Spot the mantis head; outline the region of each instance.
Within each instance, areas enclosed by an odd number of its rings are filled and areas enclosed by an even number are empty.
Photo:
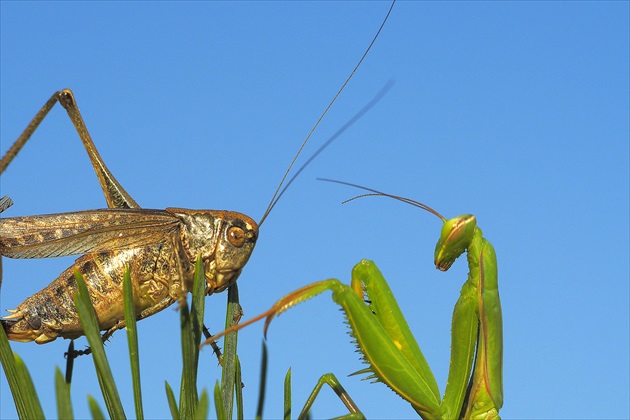
[[[442,271],[447,271],[454,262],[469,246],[473,238],[476,226],[476,217],[473,215],[462,215],[445,221],[441,231],[440,238],[436,246],[435,253],[435,257],[434,261],[437,268]]]

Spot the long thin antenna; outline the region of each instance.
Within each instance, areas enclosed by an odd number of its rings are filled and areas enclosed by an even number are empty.
[[[274,194],[271,199],[269,204],[258,224],[259,228],[261,226],[268,215],[277,202],[281,193],[280,191],[292,168],[305,146],[316,129],[333,104],[344,89],[362,63],[374,44],[390,15],[396,0],[394,0],[391,5],[380,27],[366,50],[359,61],[341,87],[325,109],[301,145],[281,180]]]
[[[374,189],[351,183],[342,181],[324,178],[317,178],[317,180],[345,185],[364,190],[370,191],[370,193],[359,195],[344,201],[343,204],[360,198],[374,196],[380,196],[392,198],[405,203],[409,204],[427,211],[440,218],[444,223],[447,219],[435,210],[428,206],[415,200],[410,199],[405,197],[394,195],[382,192]]]
[[[390,80],[377,94],[373,99],[369,102],[351,118],[340,128],[308,158],[304,164],[295,172],[288,182],[285,183],[283,188],[277,196],[275,200],[274,205],[277,203],[285,192],[293,182],[308,165],[322,152],[334,141],[338,138],[350,127],[361,118],[384,97],[394,84],[393,80]]]

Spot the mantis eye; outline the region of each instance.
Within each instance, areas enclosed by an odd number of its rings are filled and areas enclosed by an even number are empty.
[[[239,248],[243,246],[245,242],[246,238],[245,233],[243,229],[237,226],[233,226],[228,229],[227,236],[229,243],[235,247]]]

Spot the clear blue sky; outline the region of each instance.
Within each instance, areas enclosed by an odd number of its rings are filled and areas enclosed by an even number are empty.
[[[372,52],[319,129],[305,154],[311,153],[391,79],[396,83],[388,95],[319,157],[294,184],[263,225],[257,248],[238,282],[246,318],[267,309],[277,298],[307,283],[332,277],[348,281],[352,266],[363,258],[374,259],[389,281],[443,390],[448,372],[450,315],[468,270],[462,259],[446,274],[434,270],[431,257],[441,224],[431,215],[388,199],[368,199],[340,205],[358,191],[314,180],[320,176],[359,183],[425,202],[449,217],[472,212],[497,251],[504,322],[505,418],[620,418],[629,416],[629,44],[629,2],[402,2],[398,4]],[[297,147],[362,54],[389,7],[385,2],[173,3],[1,2],[0,98],[2,154],[55,89],[72,88],[98,149],[114,174],[143,208],[183,207],[237,210],[259,219]],[[345,376],[362,368],[337,310],[327,295],[303,304],[276,320],[269,332],[270,370],[265,418],[277,418],[282,414],[282,377],[292,367],[294,406],[300,406],[321,374],[334,371],[368,417],[415,417],[413,409],[383,386]],[[1,190],[16,202],[5,216],[29,215],[105,207],[104,201],[81,144],[63,110],[56,108],[2,178]],[[168,416],[163,380],[179,387],[180,356],[177,313],[169,309],[139,324],[146,417]],[[73,261],[73,257],[49,260],[4,260],[1,310],[11,309],[52,280]],[[16,343],[13,347],[29,365],[48,417],[56,417],[52,389],[54,366],[64,366],[65,339],[42,346]],[[244,372],[246,416],[255,415],[262,325],[244,330],[239,339]],[[107,346],[128,415],[133,414],[125,335],[118,332]],[[87,416],[86,394],[100,395],[90,357],[76,362],[73,398],[76,417]],[[225,295],[208,297],[206,322],[216,331],[223,324]],[[219,374],[214,357],[206,350],[202,355],[200,387],[211,388]],[[315,417],[342,415],[343,407],[328,393],[314,408]],[[0,419],[16,416],[4,374],[0,373]]]

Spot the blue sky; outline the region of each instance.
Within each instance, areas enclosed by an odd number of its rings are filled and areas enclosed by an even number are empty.
[[[629,22],[628,2],[400,2],[370,54],[317,131],[305,153],[310,154],[392,79],[395,86],[372,110],[322,153],[291,187],[263,225],[257,247],[238,283],[246,317],[257,315],[283,295],[303,285],[332,276],[349,282],[351,268],[364,257],[375,261],[388,280],[443,390],[448,372],[450,315],[468,270],[463,259],[447,273],[437,272],[431,263],[441,224],[431,215],[390,199],[365,199],[341,206],[356,190],[316,181],[316,176],[346,180],[423,201],[449,217],[471,212],[497,251],[504,322],[504,418],[620,418],[629,416]],[[298,146],[362,54],[389,7],[383,2],[169,3],[0,2],[0,152],[4,152],[54,90],[72,88],[97,147],[113,173],[143,208],[181,207],[237,210],[259,219]],[[339,313],[329,296],[321,296],[288,312],[273,322],[269,333],[270,369],[265,417],[276,418],[282,414],[282,380],[287,369],[292,367],[294,405],[301,406],[319,376],[332,370],[368,417],[416,417],[413,409],[383,386],[345,376],[361,368]],[[62,108],[55,108],[1,180],[1,190],[16,201],[6,216],[53,213],[105,207],[105,203],[82,146]],[[139,324],[146,417],[154,418],[168,415],[163,380],[177,388],[181,369],[177,314],[169,309]],[[5,260],[0,306],[3,312],[45,286],[74,260],[70,257],[50,260]],[[13,348],[29,365],[48,417],[56,416],[51,390],[55,365],[64,366],[65,339],[43,346],[15,343]],[[255,415],[262,325],[245,329],[238,340],[244,369],[246,416]],[[125,334],[116,333],[107,348],[128,414],[133,413]],[[90,358],[76,362],[73,396],[76,417],[87,416],[86,394],[100,395]],[[206,321],[215,331],[223,324],[225,295],[207,297]],[[211,388],[220,374],[208,350],[202,356],[200,387]],[[315,417],[342,415],[344,407],[327,392],[314,408]],[[0,373],[0,419],[16,416],[5,377]]]

